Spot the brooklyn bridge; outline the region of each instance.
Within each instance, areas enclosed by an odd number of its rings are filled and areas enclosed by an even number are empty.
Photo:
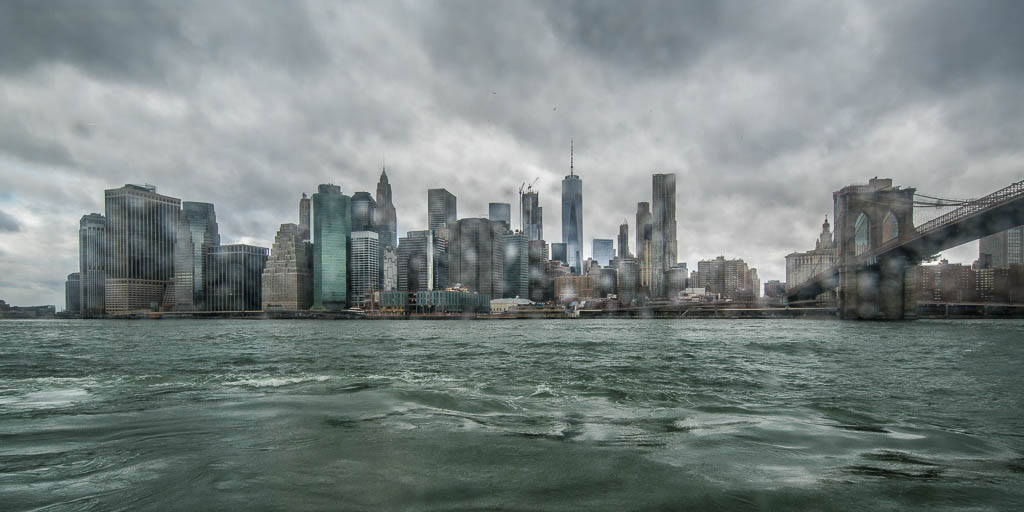
[[[851,185],[833,193],[835,212],[835,264],[787,291],[787,299],[791,304],[812,301],[826,292],[833,291],[838,299],[839,317],[845,319],[898,320],[915,318],[917,310],[916,287],[918,264],[947,249],[1024,224],[1024,179],[980,198],[964,201],[945,200],[917,193],[915,188],[893,186],[891,179],[874,178],[866,185]],[[919,225],[914,222],[915,207],[957,205],[954,210]]]

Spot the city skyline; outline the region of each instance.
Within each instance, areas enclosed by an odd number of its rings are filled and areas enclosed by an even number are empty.
[[[13,304],[62,303],[65,275],[77,269],[78,220],[86,213],[103,211],[101,190],[150,182],[172,197],[215,204],[223,242],[271,247],[279,225],[294,218],[294,198],[321,183],[339,183],[346,195],[375,189],[381,157],[386,158],[399,223],[397,237],[425,227],[423,191],[441,186],[459,197],[464,218],[485,212],[488,201],[516,204],[519,184],[537,179],[548,244],[561,239],[558,202],[568,140],[575,139],[576,171],[584,178],[584,258],[593,238],[614,238],[623,217],[633,218],[637,201],[650,201],[650,175],[676,172],[679,261],[691,264],[720,255],[746,260],[766,280],[785,280],[785,254],[808,250],[831,206],[831,191],[879,174],[940,197],[974,198],[1018,179],[1024,160],[1016,146],[1021,92],[1012,79],[1021,71],[1020,59],[1006,54],[1006,39],[1022,37],[999,21],[1015,15],[957,5],[908,3],[885,11],[865,4],[756,6],[758,17],[733,7],[654,6],[629,12],[640,20],[610,49],[596,51],[579,26],[607,27],[615,10],[555,5],[470,6],[454,35],[442,4],[419,19],[400,18],[392,5],[372,6],[331,18],[329,6],[267,7],[248,14],[234,6],[178,7],[166,12],[124,10],[115,18],[85,9],[73,30],[42,13],[9,6],[8,19],[25,20],[3,35],[18,52],[0,74],[0,103],[12,122],[0,148],[0,273],[0,296]],[[359,37],[343,37],[345,23],[362,26],[372,44],[397,38],[389,58],[355,62],[362,79],[335,80],[341,70],[327,62],[360,57]],[[185,33],[212,38],[224,29],[203,19],[241,17],[249,22],[224,37],[221,56],[210,61],[190,57]],[[59,52],[54,45],[26,45],[28,30],[51,34],[58,45],[72,41],[110,49],[101,60],[86,51]],[[910,44],[938,26],[947,32],[973,35],[951,61],[943,44]],[[759,35],[759,65],[744,54],[750,33],[776,24],[796,39]],[[665,21],[683,19],[703,35],[698,46],[676,41]],[[105,46],[110,28],[148,26],[153,30],[127,32],[137,44]],[[978,256],[977,243],[942,254],[951,261],[969,263]],[[528,98],[506,69],[540,82]],[[454,36],[468,42],[453,59],[438,53]],[[860,20],[844,32],[828,33],[819,27],[847,19]],[[312,83],[308,97],[294,97],[292,80]],[[379,91],[348,90],[365,81],[391,84]],[[669,61],[648,50],[662,47],[681,58]],[[563,71],[558,80],[544,78],[553,68]],[[815,58],[795,58],[806,47]]]

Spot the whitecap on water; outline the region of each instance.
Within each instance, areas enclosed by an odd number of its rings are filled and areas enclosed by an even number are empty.
[[[318,375],[316,376],[311,375],[307,376],[285,377],[262,377],[250,378],[228,381],[222,384],[229,386],[245,386],[261,388],[264,387],[278,387],[307,382],[325,382],[331,378],[328,376]]]

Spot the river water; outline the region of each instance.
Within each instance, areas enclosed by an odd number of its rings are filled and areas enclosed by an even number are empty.
[[[438,510],[616,510],[656,508],[734,510],[1020,510],[1024,505],[1024,321],[921,321],[902,323],[773,320],[259,321],[236,320],[58,321],[0,321],[0,509],[7,510]]]

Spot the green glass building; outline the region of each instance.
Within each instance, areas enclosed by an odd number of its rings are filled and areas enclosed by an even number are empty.
[[[328,184],[320,184],[317,191],[312,197],[314,238],[313,253],[313,310],[343,310],[347,304],[348,277],[347,272],[348,250],[348,241],[351,230],[351,206],[349,197],[342,194],[339,186]]]

